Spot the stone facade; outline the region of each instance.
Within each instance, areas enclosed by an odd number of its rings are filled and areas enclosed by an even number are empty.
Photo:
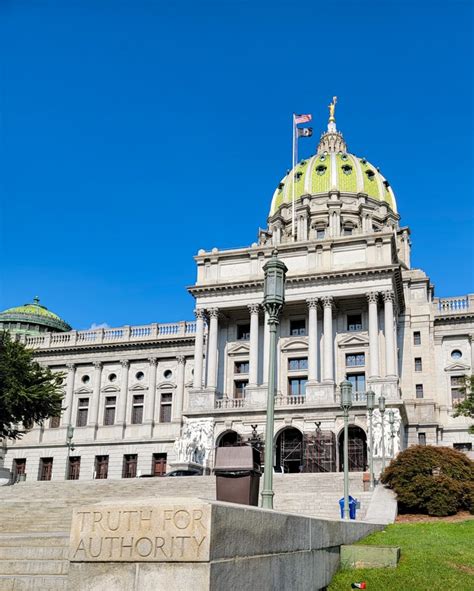
[[[330,154],[333,179],[342,178],[339,186],[318,194],[302,193],[296,201],[296,237],[292,237],[291,206],[283,200],[279,207],[272,206],[266,230],[260,230],[257,242],[246,248],[197,252],[197,280],[189,290],[195,299],[195,321],[56,333],[18,337],[35,350],[38,361],[64,373],[65,409],[61,418],[34,427],[22,440],[7,445],[5,466],[14,466],[16,460],[25,460],[28,479],[42,478],[49,469],[52,480],[71,477],[68,456],[81,459],[76,471],[80,479],[90,479],[106,472],[109,478],[152,473],[165,454],[168,467],[178,460],[183,424],[199,419],[213,426],[212,444],[195,443],[208,464],[212,465],[214,448],[230,433],[246,440],[255,431],[264,439],[269,357],[269,333],[263,308],[263,267],[275,248],[288,269],[285,304],[278,333],[277,385],[274,438],[286,430],[295,429],[300,433],[302,450],[306,438],[321,432],[333,436],[333,469],[339,469],[338,442],[343,423],[338,384],[345,379],[352,381],[354,401],[349,420],[363,442],[367,428],[365,393],[369,388],[386,397],[388,409],[395,412],[393,433],[385,413],[386,458],[411,444],[454,445],[468,451],[474,440],[468,433],[469,420],[453,417],[453,404],[459,395],[459,378],[474,371],[474,295],[441,299],[434,297],[434,287],[424,272],[410,267],[410,229],[400,225],[391,188],[386,202],[367,193],[344,191],[344,178],[337,172],[338,160]],[[74,451],[66,448],[67,425],[74,425]],[[376,430],[375,455],[380,462],[381,431]],[[292,469],[306,469],[303,456],[296,456]],[[284,452],[276,445],[275,465],[282,464]],[[342,154],[344,176],[352,170]],[[382,196],[385,181],[380,175],[376,179]],[[365,170],[363,158],[358,175]],[[358,188],[366,186],[357,178]]]

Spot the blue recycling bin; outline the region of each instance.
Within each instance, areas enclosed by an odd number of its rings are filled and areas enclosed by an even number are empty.
[[[356,518],[357,500],[353,498],[353,497],[349,495],[348,500],[349,498],[349,513],[350,519],[351,519],[355,520]],[[339,500],[341,518],[343,519],[344,517],[344,497]]]

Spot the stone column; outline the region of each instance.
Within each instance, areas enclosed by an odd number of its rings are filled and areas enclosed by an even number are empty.
[[[98,417],[100,397],[101,387],[102,366],[102,362],[94,362],[94,377],[93,392],[90,409],[89,420],[89,426],[97,426],[98,422]]]
[[[247,305],[250,313],[250,341],[249,376],[249,386],[256,386],[258,382],[258,361],[259,327],[259,304]]]
[[[317,349],[317,316],[318,298],[313,298],[306,300],[309,312],[308,325],[308,382],[317,382],[317,370],[318,366]]]
[[[264,336],[263,359],[263,363],[262,384],[268,384],[269,364],[269,351],[270,333],[268,321],[269,316],[265,310],[264,321]]]
[[[155,417],[155,409],[156,387],[157,365],[157,358],[149,358],[149,380],[148,393],[146,397],[145,414],[144,419],[144,423],[154,423]]]
[[[71,363],[66,366],[68,370],[66,389],[64,404],[66,408],[64,413],[62,422],[63,426],[67,426],[71,424],[72,419],[73,399],[74,388],[75,374],[76,368],[75,364]]]
[[[324,335],[323,339],[324,343],[324,364],[323,381],[330,382],[334,382],[333,367],[333,351],[334,347],[333,336],[332,310],[333,304],[333,296],[327,296],[323,298],[324,314]]]
[[[218,350],[217,352],[218,340],[218,320],[219,310],[216,308],[209,308],[208,313],[210,318],[209,333],[208,359],[207,368],[207,387],[215,389],[217,384],[217,358]]]
[[[369,342],[370,366],[369,377],[380,377],[379,364],[379,355],[378,332],[378,292],[370,292],[366,294],[368,302],[369,328]]]
[[[173,401],[172,408],[172,421],[181,421],[182,413],[183,409],[184,389],[185,365],[186,359],[184,355],[177,355],[177,384],[176,393]]]
[[[125,425],[126,421],[127,404],[128,394],[129,360],[122,360],[121,363],[122,368],[121,375],[120,392],[119,401],[116,424]]]
[[[471,334],[469,337],[470,344],[471,350],[471,374],[474,374],[474,334]]]
[[[394,347],[395,347],[394,336],[394,313],[393,311],[394,295],[393,291],[386,291],[383,293],[384,305],[384,314],[385,336],[385,352],[386,376],[396,376],[394,360],[395,360]]]
[[[194,365],[193,388],[198,389],[202,389],[203,361],[203,352],[204,330],[204,326],[205,310],[201,309],[195,309],[196,323],[195,347],[194,356]]]

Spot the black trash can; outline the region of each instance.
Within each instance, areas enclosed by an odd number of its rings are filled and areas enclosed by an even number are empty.
[[[214,472],[216,476],[216,500],[254,506],[258,506],[259,496],[259,484],[261,475],[260,464],[260,455],[257,449],[250,446],[245,445],[243,446],[235,446],[221,447],[217,448],[216,453]]]

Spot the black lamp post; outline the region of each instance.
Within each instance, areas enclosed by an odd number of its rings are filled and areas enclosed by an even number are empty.
[[[265,442],[264,463],[264,478],[262,494],[262,508],[273,509],[273,445],[274,411],[276,384],[275,382],[277,347],[276,335],[281,312],[285,302],[285,283],[287,268],[285,264],[277,258],[277,251],[274,250],[271,258],[263,267],[265,275],[263,305],[268,315],[269,337],[269,367]]]
[[[382,463],[382,474],[385,469],[385,427],[384,423],[385,405],[385,398],[382,394],[378,400],[378,404],[379,410],[381,417],[381,435],[382,441],[381,440]]]
[[[392,447],[391,452],[392,458],[394,455],[394,447],[395,429],[394,425],[395,421],[394,413],[393,409],[388,412],[388,420],[390,427],[391,447]]]
[[[374,481],[373,458],[373,412],[375,405],[375,394],[372,390],[368,390],[366,395],[367,401],[367,408],[369,420],[369,464],[370,486],[370,490],[374,490]]]
[[[66,468],[66,472],[65,476],[67,481],[69,474],[69,463],[70,453],[74,451],[75,447],[74,446],[73,440],[74,432],[74,428],[70,423],[67,428],[67,439],[66,443],[67,449]]]
[[[343,455],[344,477],[344,520],[350,520],[349,497],[349,481],[348,458],[348,433],[349,411],[352,406],[352,384],[346,380],[340,383],[341,397],[341,401],[340,405],[344,414],[344,440]]]

